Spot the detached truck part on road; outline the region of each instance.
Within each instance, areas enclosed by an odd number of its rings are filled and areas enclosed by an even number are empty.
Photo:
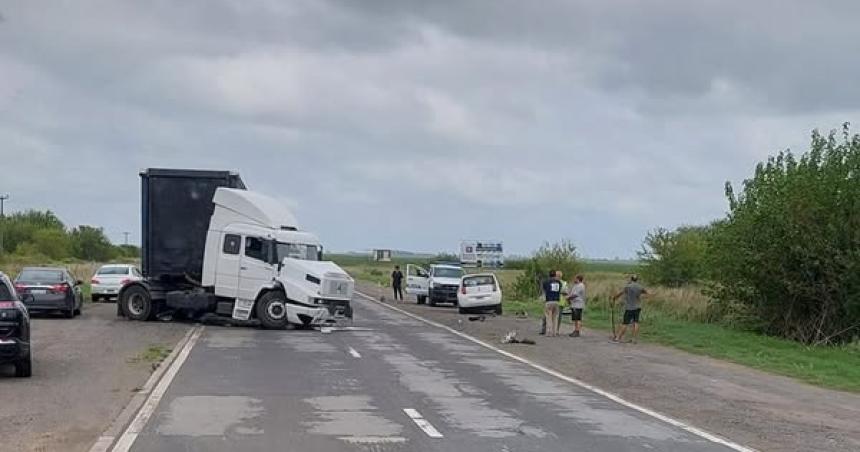
[[[322,248],[317,236],[301,230],[294,216],[283,204],[270,197],[248,190],[237,173],[218,171],[148,169],[140,174],[142,186],[142,270],[146,278],[126,284],[118,295],[118,314],[133,320],[153,319],[162,312],[180,312],[192,317],[217,315],[244,322],[257,320],[264,328],[279,329],[291,324],[305,327],[330,323],[352,317],[350,301],[354,287],[353,279],[335,263],[322,261]]]

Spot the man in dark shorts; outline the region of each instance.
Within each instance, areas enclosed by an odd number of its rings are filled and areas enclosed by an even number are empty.
[[[641,312],[641,296],[649,294],[646,290],[638,281],[638,275],[632,275],[627,285],[619,292],[613,296],[613,302],[623,295],[625,296],[625,310],[622,325],[617,335],[613,336],[613,342],[621,342],[626,332],[627,326],[632,324],[632,343],[637,341],[639,330],[639,320]]]
[[[391,275],[391,283],[394,293],[394,299],[397,300],[403,301],[403,297],[402,286],[403,275],[400,270],[399,266],[396,265]]]
[[[586,290],[584,282],[584,277],[581,275],[577,275],[574,279],[572,287],[569,292],[568,299],[570,301],[571,309],[571,320],[574,326],[574,330],[570,335],[570,337],[580,337],[581,333],[582,319],[582,315],[586,300]]]

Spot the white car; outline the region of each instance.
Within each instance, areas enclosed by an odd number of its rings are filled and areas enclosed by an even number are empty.
[[[466,313],[470,311],[491,311],[497,314],[502,314],[502,290],[497,278],[494,274],[489,273],[485,274],[472,274],[463,276],[457,294],[459,313]]]
[[[118,264],[103,265],[91,279],[91,298],[93,302],[97,302],[101,300],[107,300],[118,295],[121,288],[130,282],[144,279],[141,273],[134,265]]]

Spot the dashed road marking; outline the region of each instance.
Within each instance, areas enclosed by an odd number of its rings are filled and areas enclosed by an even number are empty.
[[[357,291],[353,292],[365,299],[381,305],[407,316],[435,327],[440,328],[509,358],[527,365],[537,370],[578,386],[607,398],[619,404],[674,426],[717,444],[722,445],[739,452],[756,452],[756,450],[725,439],[676,419],[628,401],[615,394],[579,380],[568,376],[527,359],[501,349],[481,340],[442,324],[412,313],[400,308],[381,302],[372,297]]]
[[[355,358],[361,358],[361,354],[352,347],[350,347],[348,348],[349,354]]]
[[[420,428],[431,438],[442,438],[443,436],[436,428],[425,419],[423,417],[417,410],[411,408],[407,408],[403,410],[413,421]]]

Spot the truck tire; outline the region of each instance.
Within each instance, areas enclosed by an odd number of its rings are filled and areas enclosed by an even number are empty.
[[[149,292],[143,287],[139,285],[135,285],[123,291],[121,302],[123,311],[126,313],[127,318],[131,320],[144,321],[149,319],[153,312],[153,304]]]
[[[27,378],[31,377],[32,373],[32,364],[31,355],[30,353],[23,359],[15,363],[16,377],[23,378]]]
[[[258,301],[256,305],[256,314],[264,329],[285,329],[288,323],[287,312],[287,299],[284,293],[279,291],[270,291],[263,295]]]

